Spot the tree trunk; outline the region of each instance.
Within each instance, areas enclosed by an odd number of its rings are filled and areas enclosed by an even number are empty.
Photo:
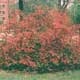
[[[19,8],[21,11],[25,9],[24,8],[23,5],[24,7],[23,1],[24,0],[19,0]]]
[[[69,3],[69,0],[58,0],[58,8],[61,10],[65,10],[67,7]]]

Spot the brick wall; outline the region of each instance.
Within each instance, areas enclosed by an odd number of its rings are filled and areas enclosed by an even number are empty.
[[[8,4],[8,0],[0,0],[0,24],[4,24],[8,23],[8,15],[9,11]]]

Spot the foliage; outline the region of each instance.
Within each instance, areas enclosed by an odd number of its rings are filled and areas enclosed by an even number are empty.
[[[23,0],[23,4],[24,12],[28,14],[34,12],[37,6],[42,6],[43,8],[43,9],[47,7],[50,8],[56,8],[57,4],[57,0],[26,0],[28,1],[24,0]],[[16,4],[12,5],[13,6],[9,8],[13,9],[11,8],[15,6],[16,9],[18,9],[18,5],[17,7],[18,3],[17,2]]]
[[[0,45],[0,67],[3,67],[5,64],[6,69],[10,69],[10,70],[14,69],[30,71],[37,71],[41,73],[41,72],[52,71],[63,70],[72,68],[73,70],[72,65],[79,64],[80,64],[80,57],[79,50],[80,46],[74,43],[76,42],[75,38],[78,34],[77,32],[76,34],[76,29],[73,29],[73,25],[70,22],[69,16],[68,16],[66,12],[64,13],[57,10],[53,10],[53,9],[45,11],[39,5],[35,11],[35,12],[28,15],[27,16],[22,13],[23,12],[18,11],[14,12],[11,16],[9,24],[5,25],[2,30],[3,33],[1,34],[0,35],[1,40]],[[22,19],[19,18],[19,15],[23,16],[22,17]],[[78,39],[76,40],[79,40],[79,37],[76,38]],[[78,41],[77,41],[77,43],[80,42]],[[75,47],[76,45],[77,47],[77,48]]]
[[[80,4],[79,0],[75,0],[73,5],[71,6],[70,13],[72,20],[74,24],[80,24]]]

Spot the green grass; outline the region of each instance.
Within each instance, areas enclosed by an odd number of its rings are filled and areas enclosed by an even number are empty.
[[[35,74],[21,73],[14,73],[2,71],[0,71],[0,80],[80,80],[80,71],[74,71],[70,72],[72,71],[64,72],[59,72],[53,73],[39,74]]]

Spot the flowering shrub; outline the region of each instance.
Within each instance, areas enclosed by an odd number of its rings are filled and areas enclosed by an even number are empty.
[[[73,25],[70,22],[69,16],[68,16],[66,12],[64,13],[57,10],[48,10],[46,11],[42,9],[39,7],[35,12],[28,15],[27,16],[20,12],[19,11],[12,14],[10,19],[9,24],[5,25],[3,28],[3,34],[0,34],[0,39],[2,39],[0,42],[0,66],[2,66],[4,65],[8,67],[12,67],[11,66],[12,65],[16,65],[17,67],[18,68],[13,67],[12,68],[16,69],[21,70],[27,69],[36,70],[40,72],[43,71],[41,72],[49,71],[58,70],[66,68],[72,68],[71,65],[78,64],[80,63],[80,46],[76,44],[75,35],[77,38],[77,40],[79,40],[78,35],[80,33],[76,33],[77,30],[75,29],[73,29]],[[21,67],[22,65],[22,69],[18,69]],[[15,14],[15,18],[14,16]],[[76,47],[77,45],[77,49]]]

